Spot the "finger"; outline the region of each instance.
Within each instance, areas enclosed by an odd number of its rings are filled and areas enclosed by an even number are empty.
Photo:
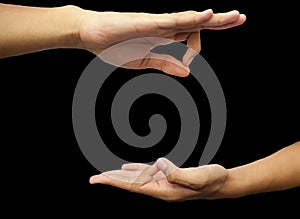
[[[93,184],[101,184],[108,185],[116,187],[130,191],[132,186],[132,183],[122,180],[117,180],[108,176],[109,175],[103,174],[99,174],[101,175],[92,176],[90,179],[90,183]]]
[[[210,167],[207,165],[200,166],[195,168],[179,168],[177,167],[171,162],[166,159],[162,159],[157,161],[157,165],[160,170],[166,175],[167,179],[170,183],[174,183],[183,186],[187,187],[193,190],[199,191],[210,183],[211,179],[212,180],[209,173]]]
[[[165,174],[163,172],[159,170],[156,174],[153,175],[153,180],[158,181],[163,179],[166,178]]]
[[[208,26],[199,25],[190,27],[189,28],[181,29],[176,30],[176,32],[171,32],[161,36],[162,37],[164,37],[176,40],[177,41],[181,41],[185,40],[189,37],[191,33],[198,32],[205,29],[216,30],[228,29],[233,27],[242,25],[246,20],[246,16],[243,14],[241,14],[238,20],[237,20],[233,22],[224,24]]]
[[[240,13],[236,10],[234,10],[229,12],[223,13],[217,13],[213,15],[210,19],[202,23],[202,27],[212,27],[221,26],[226,24],[236,22],[240,17]]]
[[[165,35],[161,35],[161,37],[167,37],[172,38],[172,36],[175,36],[182,33],[188,34],[199,31],[205,29],[219,30],[226,29],[237,26],[242,25],[246,20],[246,16],[243,14],[241,14],[238,20],[228,23],[222,23],[219,25],[214,25],[216,24],[209,26],[210,25],[205,26],[201,24],[199,25],[186,28],[182,29],[177,29],[176,31],[167,33]]]
[[[93,184],[98,183],[102,183],[103,181],[101,180],[107,180],[104,182],[108,182],[107,178],[108,179],[110,179],[112,181],[132,182],[137,178],[137,172],[121,170],[111,170],[113,171],[108,171],[91,177],[90,179],[90,183]]]
[[[195,32],[190,35],[187,40],[187,46],[192,49],[198,53],[199,53],[201,49],[200,38],[200,32],[198,31],[199,32]]]
[[[197,52],[191,48],[188,48],[186,53],[185,53],[183,57],[183,61],[182,61],[184,65],[189,66],[195,57],[198,53],[199,52]]]
[[[173,173],[177,171],[178,170],[180,169],[174,164],[172,162],[165,158],[159,158],[156,162],[156,164],[159,170],[163,172],[166,176],[168,176]]]
[[[233,27],[242,25],[246,20],[246,16],[243,14],[241,14],[238,20],[234,22],[228,23],[223,25],[217,26],[210,26],[202,27],[201,29],[219,30],[231,28]]]
[[[145,58],[137,60],[131,61],[121,67],[133,69],[142,69],[151,68],[163,71],[164,73],[181,77],[184,77],[188,75],[190,70],[187,66],[186,66],[181,62],[173,57],[169,55],[163,54],[149,53]]]
[[[135,171],[141,171],[145,170],[145,169],[150,167],[150,165],[141,163],[129,163],[127,164],[123,164],[122,166],[122,170]],[[153,169],[147,170],[149,175],[153,176],[154,181],[155,180],[159,180],[163,178],[165,178],[165,176],[162,172],[155,168],[158,168],[156,167]]]
[[[128,63],[134,60],[142,60],[148,57],[151,50],[152,49],[158,46],[166,45],[170,44],[174,42],[174,40],[170,38],[154,37],[144,37],[140,38],[135,38],[120,42],[114,45],[109,47],[103,51],[99,54],[97,54],[101,59],[107,63],[111,64],[118,67],[124,66]]]
[[[123,164],[121,168],[123,170],[133,170],[131,171],[139,170],[143,170],[148,167],[149,167],[149,165],[140,163],[130,163],[126,164]]]
[[[158,173],[159,172],[159,168],[157,166],[155,162],[154,164],[145,168],[139,175],[136,179],[135,183],[140,185],[138,185],[138,186],[142,185],[152,180],[154,175]]]
[[[143,171],[134,171],[118,170],[114,170],[112,171],[108,171],[98,175],[93,176],[90,178],[90,182],[95,183],[101,183],[100,181],[103,179],[109,178],[110,180],[115,181],[119,181],[131,183],[135,182],[135,181],[141,173]],[[104,177],[106,178],[103,178]]]
[[[240,14],[238,11],[234,10],[235,11],[232,11],[224,13],[219,13],[213,14],[213,16],[209,19],[206,21],[201,23],[197,23],[193,25],[189,26],[180,26],[176,28],[177,32],[195,32],[200,29],[204,29],[207,27],[212,27],[210,28],[222,26],[227,24],[236,22],[240,19],[244,19],[245,17],[245,15],[244,14]]]
[[[169,14],[160,14],[156,15],[154,14],[152,18],[156,25],[156,29],[158,25],[158,28],[164,30],[176,29],[195,25],[200,24],[208,20],[212,17],[213,13],[214,12],[210,9],[201,12],[191,11],[180,12]]]
[[[183,61],[182,61],[184,65],[189,66],[192,61],[197,54],[199,54],[199,53],[201,49],[200,32],[195,32],[190,35],[187,40],[187,46],[189,47],[187,51],[184,55],[183,57]]]
[[[137,32],[139,36],[162,36],[166,34],[173,33],[173,34],[178,30],[187,28],[193,26],[199,25],[208,20],[212,17],[213,11],[211,9],[200,12],[192,11],[188,11],[173,13],[158,14],[146,13],[141,14],[133,13],[129,13],[129,15],[133,16],[136,21],[134,26],[135,30],[135,35]]]
[[[184,41],[186,41],[191,34],[190,32],[178,32],[180,33],[176,33],[174,36],[174,34],[166,36],[166,37],[170,37],[169,38],[174,40],[175,41],[179,42]]]
[[[126,164],[123,164],[122,166],[122,170],[135,171],[139,170],[141,171],[145,170],[145,169],[150,167],[150,165],[141,163],[130,163]],[[149,175],[150,174],[153,178],[155,180],[159,180],[166,177],[165,176],[156,166],[155,168],[149,169],[147,170]]]
[[[196,179],[196,184],[194,179],[199,177],[198,174],[195,177],[195,173],[193,170],[196,168],[190,168],[186,169],[187,171],[184,169],[179,168],[170,161],[165,158],[159,158],[157,161],[157,165],[160,170],[166,175],[167,179],[170,183],[174,183],[188,187],[192,189],[195,187],[199,188],[198,187],[197,183],[198,179]],[[201,185],[201,179],[199,179],[199,182]]]

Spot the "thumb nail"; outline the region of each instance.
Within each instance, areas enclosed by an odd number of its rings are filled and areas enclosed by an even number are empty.
[[[157,161],[157,165],[160,170],[164,172],[167,168],[167,163],[161,158],[160,157]]]

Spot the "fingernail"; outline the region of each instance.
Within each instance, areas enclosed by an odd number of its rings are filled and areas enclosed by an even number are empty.
[[[235,13],[239,14],[239,11],[235,10],[230,11],[231,14],[237,14]]]
[[[204,13],[212,12],[212,9],[208,9],[203,11],[201,12]]]
[[[164,172],[165,171],[167,167],[167,163],[162,159],[161,158],[157,160],[157,165],[160,170]]]

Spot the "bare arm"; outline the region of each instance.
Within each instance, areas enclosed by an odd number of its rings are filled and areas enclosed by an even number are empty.
[[[136,69],[152,68],[164,71],[166,73],[182,76],[187,76],[189,72],[188,66],[196,53],[200,52],[200,30],[205,29],[221,30],[238,26],[244,23],[246,19],[245,15],[241,14],[237,11],[233,11],[215,14],[212,10],[206,10],[201,12],[191,11],[186,11],[175,13],[154,14],[146,13],[100,12],[82,9],[71,5],[59,7],[46,8],[4,4],[0,4],[0,58],[24,54],[44,50],[59,48],[74,48],[83,49],[98,55],[103,51],[118,43],[137,38],[148,37],[158,37],[171,40],[180,41],[187,41],[187,44],[190,49],[183,58],[183,60],[178,60],[171,56],[167,56],[163,54],[153,54],[146,50],[145,56],[140,59],[128,64],[126,67]],[[135,48],[141,50],[144,48]]]
[[[241,166],[230,169],[228,169],[228,175],[227,179],[224,184],[216,195],[227,197],[234,197],[263,192],[277,191],[292,188],[300,185],[300,142],[298,142],[289,146],[288,146],[269,156],[251,163]]]
[[[258,193],[262,193],[287,189],[300,186],[300,141],[295,144],[288,146],[269,156],[251,163],[230,169],[226,169],[218,164],[213,164],[201,166],[194,168],[179,168],[167,159],[163,158],[158,159],[157,162],[150,166],[145,164],[140,164],[136,163],[124,165],[121,170],[110,171],[91,177],[90,181],[92,184],[99,183],[111,185],[131,191],[148,195],[161,199],[171,201],[181,201],[193,199],[210,199],[235,198]]]
[[[75,38],[78,27],[77,24],[80,17],[77,13],[81,10],[74,6],[69,6],[50,8],[33,7],[4,4],[0,4],[0,58],[38,51],[49,49],[74,47],[76,45]]]

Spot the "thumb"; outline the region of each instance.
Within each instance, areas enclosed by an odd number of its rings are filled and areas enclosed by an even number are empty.
[[[194,177],[191,175],[187,169],[183,169],[178,167],[166,158],[159,158],[156,163],[158,169],[164,173],[167,179],[170,183],[174,183],[194,189],[193,185],[194,183]]]
[[[170,161],[168,159],[164,158],[159,158],[156,163],[157,166],[159,170],[163,172],[167,179],[170,183],[174,183],[181,184],[183,180],[182,179],[184,174],[182,170]]]
[[[159,158],[156,162],[156,164],[159,170],[160,170],[167,176],[168,176],[173,173],[180,168],[177,167],[177,166],[167,159],[165,158]]]
[[[123,68],[136,69],[144,69],[151,68],[159,70],[167,74],[173,75],[181,77],[185,77],[189,75],[190,69],[180,61],[175,58],[174,57],[167,54],[162,54],[154,53],[150,52],[148,55],[141,59],[134,60],[122,65]]]

